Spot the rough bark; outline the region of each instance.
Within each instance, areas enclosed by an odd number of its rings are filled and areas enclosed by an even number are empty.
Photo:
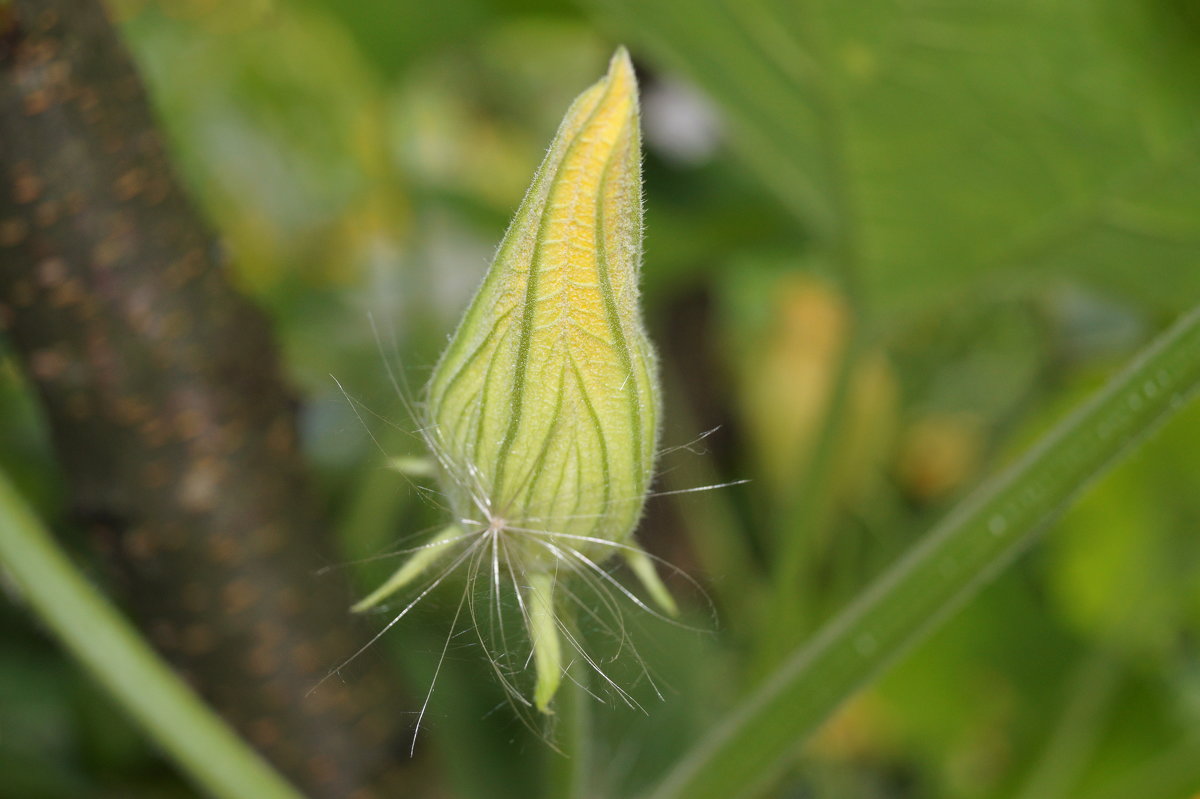
[[[313,796],[346,797],[375,784],[390,762],[389,740],[400,715],[385,682],[361,674],[348,681],[331,680],[310,697],[305,694],[329,668],[354,650],[346,626],[344,586],[312,577],[329,540],[297,447],[294,400],[286,388],[265,319],[231,287],[214,239],[174,177],[137,73],[100,5],[89,0],[17,0],[0,4],[0,322],[37,388],[70,489],[72,510],[106,549],[138,623],[205,696],[281,769]]]

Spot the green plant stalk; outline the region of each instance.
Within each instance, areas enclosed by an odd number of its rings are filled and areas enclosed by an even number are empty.
[[[1160,337],[1092,399],[1056,427],[1015,464],[979,489],[810,641],[793,653],[773,675],[675,766],[653,793],[654,799],[727,799],[750,795],[780,773],[803,741],[846,699],[930,633],[1031,542],[1064,508],[1136,443],[1182,407],[1200,386],[1200,307],[1190,312]]]
[[[555,749],[548,752],[543,796],[547,799],[585,799],[590,795],[593,758],[591,735],[592,731],[590,697],[585,689],[591,674],[577,662],[568,667],[567,680],[555,705],[554,741]]]
[[[376,461],[372,461],[355,476],[352,491],[337,522],[338,542],[342,557],[347,560],[357,560],[377,554],[380,547],[394,538],[395,531],[400,525],[399,521],[410,505],[413,491],[397,490],[397,473],[395,469],[385,468]],[[389,428],[382,437],[383,451],[401,453],[412,447],[412,438],[406,432],[403,436]]]
[[[299,799],[301,795],[215,715],[151,649],[120,614],[81,575],[47,533],[4,475],[0,472],[0,561],[14,578],[30,608],[76,659],[80,661],[160,746],[206,794],[224,799]]]
[[[1135,769],[1126,777],[1116,780],[1112,787],[1097,794],[1091,794],[1085,799],[1177,799],[1194,796],[1200,789],[1200,735],[1192,734],[1144,765]]]
[[[1013,795],[1018,799],[1056,799],[1069,796],[1071,788],[1079,779],[1107,727],[1108,716],[1122,676],[1120,664],[1115,655],[1103,648],[1084,655],[1068,688],[1061,718],[1050,732],[1045,745],[1021,789]]]
[[[776,537],[778,564],[773,575],[770,611],[762,621],[763,632],[760,636],[757,675],[765,674],[782,660],[816,624],[814,611],[820,604],[806,576],[815,559],[826,553],[837,517],[836,499],[831,491],[839,453],[849,422],[850,390],[863,345],[862,324],[855,318],[839,357],[833,384],[827,396],[821,428],[800,485],[791,499],[783,502],[778,512],[781,535]]]
[[[699,559],[703,573],[712,577],[704,588],[711,592],[730,630],[746,630],[759,614],[756,609],[764,596],[761,576],[747,542],[749,536],[741,526],[727,490],[694,492],[695,487],[715,485],[723,480],[709,456],[682,454],[677,462],[661,472],[662,489],[667,493],[679,492],[670,497]],[[678,430],[700,430],[699,423],[687,402],[675,402],[671,408]],[[686,389],[678,370],[669,362],[662,364],[662,376],[669,396],[686,397]]]

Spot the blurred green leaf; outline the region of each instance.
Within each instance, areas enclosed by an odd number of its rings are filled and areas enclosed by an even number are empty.
[[[1050,272],[1074,275],[1110,291],[1179,310],[1200,294],[1200,270],[1195,268],[1200,222],[1200,107],[1190,101],[1200,89],[1200,71],[1185,46],[1164,46],[1169,41],[1200,42],[1150,2],[1135,10],[1112,2],[1013,0],[831,3],[782,0],[698,0],[683,13],[669,0],[591,0],[624,36],[693,79],[725,107],[742,156],[850,270],[859,271],[872,303],[886,311],[909,310],[953,297],[1001,275],[1043,279]]]
[[[355,0],[351,2],[336,0],[301,0],[304,4],[319,8],[339,19],[354,37],[358,48],[384,78],[394,78],[421,57],[461,41],[506,15],[533,14],[572,16],[576,14],[566,0],[442,0],[436,3],[410,2],[397,3],[390,0]]]

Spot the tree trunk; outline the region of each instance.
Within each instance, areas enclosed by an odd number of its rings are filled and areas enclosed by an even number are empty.
[[[15,0],[0,7],[0,321],[36,387],[70,488],[72,510],[107,553],[138,623],[206,698],[310,796],[346,797],[379,785],[391,762],[398,702],[386,680],[365,675],[330,681],[308,696],[320,677],[354,650],[345,610],[350,596],[346,586],[312,576],[331,542],[297,446],[294,399],[285,387],[270,330],[262,315],[232,289],[214,238],[189,201],[171,169],[138,76],[101,5],[91,0]]]

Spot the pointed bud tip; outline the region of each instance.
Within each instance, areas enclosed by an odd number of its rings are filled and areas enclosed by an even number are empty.
[[[608,81],[617,83],[628,84],[630,92],[636,94],[637,82],[636,74],[628,50],[621,44],[617,49],[611,59],[607,76]]]

